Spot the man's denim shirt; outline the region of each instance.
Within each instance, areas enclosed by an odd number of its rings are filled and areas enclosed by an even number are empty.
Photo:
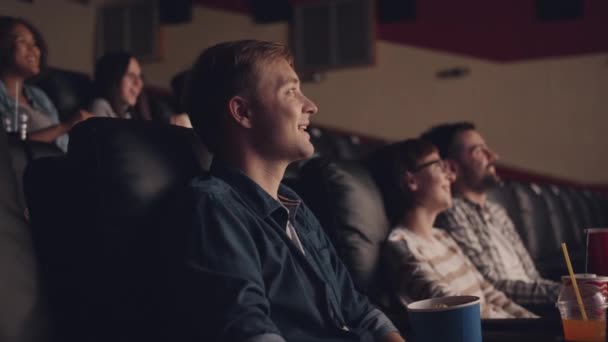
[[[193,235],[190,239],[189,271],[201,288],[196,297],[205,300],[191,303],[203,307],[195,308],[201,318],[200,336],[206,341],[371,341],[378,340],[389,332],[397,330],[384,314],[370,304],[366,298],[356,290],[348,273],[312,212],[303,203],[298,206],[293,222],[305,253],[301,252],[285,233],[289,213],[282,205],[242,172],[219,162],[214,162],[209,176],[195,179],[191,184],[196,205],[191,222]],[[282,184],[278,196],[300,201],[299,196]]]

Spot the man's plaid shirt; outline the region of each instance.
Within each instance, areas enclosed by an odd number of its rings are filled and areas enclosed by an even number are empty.
[[[437,218],[436,225],[449,231],[452,236],[484,277],[498,289],[502,291],[519,304],[540,304],[553,303],[557,298],[560,288],[560,283],[541,278],[532,260],[505,209],[498,204],[488,201],[483,207],[465,198],[454,198],[452,207]],[[512,264],[514,260],[503,260],[500,256],[497,243],[499,239],[508,240],[512,245],[512,249],[507,250],[512,254],[510,257],[521,262],[524,271],[528,279],[524,280],[510,278],[506,265]]]

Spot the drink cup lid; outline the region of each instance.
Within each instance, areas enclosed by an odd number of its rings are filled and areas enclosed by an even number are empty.
[[[587,234],[596,233],[600,233],[605,232],[603,233],[608,233],[608,228],[588,228],[584,230]]]
[[[580,279],[593,279],[597,278],[597,276],[596,274],[588,273],[580,273],[574,275],[577,280]],[[560,278],[563,280],[569,280],[571,279],[569,275],[564,275]]]

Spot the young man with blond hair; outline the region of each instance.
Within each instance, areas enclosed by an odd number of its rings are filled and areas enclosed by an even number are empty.
[[[301,92],[299,79],[293,68],[293,57],[283,45],[263,41],[245,40],[218,44],[204,51],[193,66],[185,101],[193,126],[214,156],[209,176],[196,179],[191,184],[196,204],[191,214],[192,236],[189,253],[189,272],[201,287],[198,299],[192,303],[193,318],[200,318],[202,341],[403,341],[392,323],[361,294],[355,288],[347,271],[312,213],[295,193],[281,183],[286,168],[291,162],[312,156],[314,151],[307,128],[317,111],[316,105]]]

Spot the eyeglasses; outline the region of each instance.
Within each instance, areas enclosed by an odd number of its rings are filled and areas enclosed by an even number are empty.
[[[420,171],[435,164],[437,164],[441,171],[446,172],[448,171],[448,165],[446,161],[441,159],[437,159],[435,160],[429,161],[421,164],[416,167],[413,171],[415,173]]]

